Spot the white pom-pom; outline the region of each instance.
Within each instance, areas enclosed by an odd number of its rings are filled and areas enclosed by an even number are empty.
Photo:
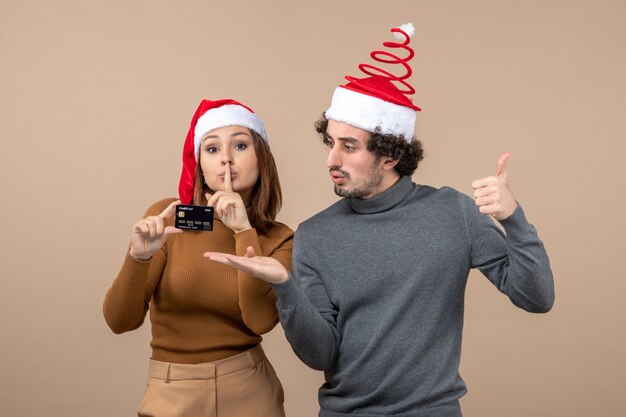
[[[412,23],[406,23],[408,24],[403,24],[398,28],[400,29],[406,33],[409,37],[409,38],[413,37],[413,36],[415,32],[415,28]],[[404,40],[404,36],[400,33],[396,32],[394,32],[394,37],[400,41]]]

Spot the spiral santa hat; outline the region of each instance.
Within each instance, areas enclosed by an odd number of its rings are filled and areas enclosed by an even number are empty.
[[[408,96],[415,93],[415,89],[405,80],[412,75],[412,70],[408,63],[414,56],[414,51],[408,44],[415,31],[414,26],[410,23],[391,29],[395,38],[400,42],[384,42],[383,46],[387,48],[400,49],[405,51],[409,54],[404,58],[387,51],[374,50],[369,56],[380,63],[401,65],[406,73],[400,76],[369,64],[360,64],[359,69],[369,77],[359,78],[349,76],[345,77],[349,82],[336,88],[333,94],[331,105],[325,113],[326,118],[349,124],[368,131],[401,136],[410,143],[414,135],[416,112],[422,110],[414,104]]]

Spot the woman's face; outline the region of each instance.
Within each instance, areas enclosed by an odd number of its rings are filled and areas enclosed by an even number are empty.
[[[199,154],[200,163],[206,185],[214,191],[224,191],[224,179],[226,167],[230,166],[232,188],[235,192],[247,194],[256,183],[259,176],[258,162],[250,130],[240,126],[229,126],[210,130],[203,138],[200,145]]]

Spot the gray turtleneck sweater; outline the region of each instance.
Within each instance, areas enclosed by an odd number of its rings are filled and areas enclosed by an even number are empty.
[[[343,199],[301,224],[294,237],[293,274],[288,281],[273,286],[278,297],[278,311],[286,336],[299,358],[311,368],[325,371],[325,382],[319,391],[320,417],[360,416],[444,417],[461,416],[458,399],[466,393],[466,387],[458,372],[461,350],[465,287],[470,268],[477,268],[517,306],[531,312],[548,312],[554,301],[553,279],[547,255],[534,227],[527,222],[521,207],[501,223],[507,235],[499,230],[489,216],[481,214],[472,199],[451,188],[438,189],[413,183],[409,177],[402,177],[395,185],[371,199]]]

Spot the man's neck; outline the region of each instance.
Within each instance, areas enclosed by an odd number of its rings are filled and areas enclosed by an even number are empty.
[[[388,175],[383,175],[383,179],[378,187],[371,193],[366,196],[361,197],[364,199],[369,199],[384,192],[396,183],[400,178],[399,174],[397,174],[394,169],[393,172],[388,173]]]

